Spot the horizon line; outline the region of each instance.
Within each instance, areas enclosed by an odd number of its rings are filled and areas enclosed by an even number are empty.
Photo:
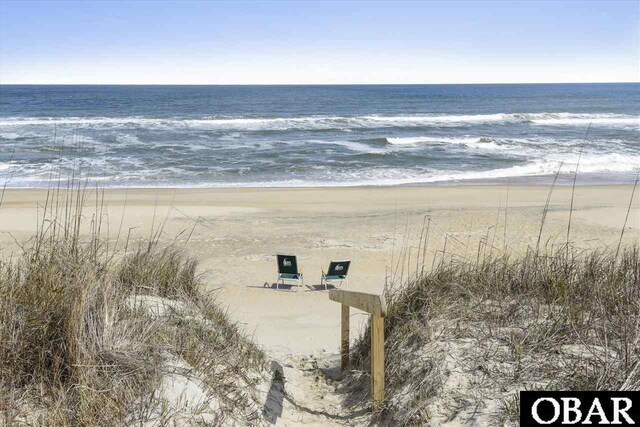
[[[595,81],[573,82],[467,82],[427,83],[4,83],[0,82],[0,86],[392,86],[413,86],[436,85],[545,85],[568,84],[640,84],[640,81]]]

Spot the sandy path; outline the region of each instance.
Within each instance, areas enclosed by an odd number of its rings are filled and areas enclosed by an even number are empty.
[[[295,426],[299,425],[316,426],[349,426],[366,424],[369,413],[368,407],[362,405],[348,408],[344,403],[346,395],[340,393],[339,355],[328,355],[321,352],[317,355],[299,356],[292,355],[271,362],[272,368],[282,374],[272,383],[265,404],[267,410],[265,414],[268,421],[279,426]]]

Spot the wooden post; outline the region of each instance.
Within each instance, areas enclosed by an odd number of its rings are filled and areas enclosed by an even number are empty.
[[[348,368],[349,362],[349,330],[350,310],[348,304],[342,304],[341,307],[342,311],[341,322],[341,368],[343,372]]]
[[[341,311],[341,366],[344,371],[348,367],[349,359],[349,307],[354,307],[371,314],[371,385],[372,411],[380,410],[384,400],[384,318],[387,312],[386,304],[384,296],[361,292],[332,289],[329,293],[329,299],[342,304]]]
[[[372,315],[371,332],[371,383],[372,405],[372,410],[377,411],[383,402],[384,398],[384,318],[378,316]]]

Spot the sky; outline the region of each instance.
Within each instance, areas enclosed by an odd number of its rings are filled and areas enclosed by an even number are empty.
[[[156,1],[152,0],[68,1],[0,0],[0,84],[353,84],[625,82],[640,82],[640,4],[639,0],[367,1]]]

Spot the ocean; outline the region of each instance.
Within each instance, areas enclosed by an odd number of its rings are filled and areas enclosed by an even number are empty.
[[[621,84],[400,85],[272,86],[45,86],[0,85],[0,183],[9,187],[46,187],[52,178],[75,176],[95,180],[108,187],[355,186],[465,184],[503,182],[543,183],[560,170],[560,182],[571,182],[579,161],[578,184],[618,183],[633,182],[640,168],[640,83]]]

